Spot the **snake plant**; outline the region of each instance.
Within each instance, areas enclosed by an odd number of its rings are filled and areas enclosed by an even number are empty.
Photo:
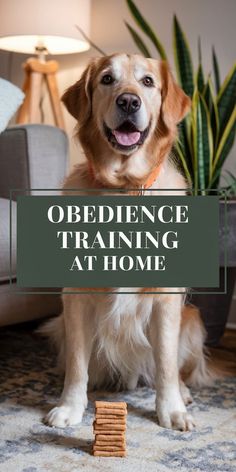
[[[212,51],[212,70],[206,75],[203,70],[200,39],[198,46],[198,66],[196,72],[194,68],[191,53],[187,39],[176,16],[173,17],[173,49],[177,79],[181,87],[192,100],[191,112],[181,123],[179,131],[179,139],[173,151],[181,163],[186,179],[193,188],[195,194],[207,195],[220,186],[220,179],[223,165],[233,145],[236,129],[236,63],[231,69],[222,84],[221,82],[218,62],[214,47]],[[161,59],[168,60],[164,46],[135,4],[133,0],[126,0],[130,12],[138,28],[134,29],[129,23],[125,22],[133,40],[142,54],[146,57],[151,57],[150,51],[139,30],[145,34],[154,47]],[[236,178],[231,175],[231,182],[225,188],[231,196],[236,187]]]

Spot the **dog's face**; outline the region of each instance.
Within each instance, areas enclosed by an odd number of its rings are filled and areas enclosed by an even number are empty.
[[[123,155],[131,155],[150,141],[154,135],[156,140],[160,123],[168,129],[176,129],[176,125],[184,116],[189,108],[190,100],[178,86],[175,82],[166,63],[142,57],[138,55],[115,54],[111,56],[93,60],[83,74],[80,80],[66,91],[62,99],[70,113],[78,120],[80,128],[86,127],[88,133],[90,126],[96,127],[102,140],[116,153]]]
[[[125,154],[129,154],[136,151],[138,147],[142,146],[155,127],[160,112],[161,102],[161,81],[156,61],[146,60],[139,56],[118,55],[111,58],[109,62],[102,67],[96,77],[94,82],[93,107],[96,112],[97,125],[101,133],[104,137],[114,149]]]

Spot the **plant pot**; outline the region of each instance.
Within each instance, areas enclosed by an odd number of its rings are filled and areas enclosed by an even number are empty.
[[[227,294],[207,294],[198,295],[193,293],[190,301],[200,309],[202,318],[207,331],[207,339],[206,344],[210,346],[217,346],[223,333],[227,322],[233,295],[236,278],[236,200],[231,200],[227,202],[227,228],[225,228],[224,215],[224,202],[220,202],[220,233],[219,237],[220,253],[220,287],[213,290],[205,288],[194,289],[197,291],[205,292],[212,291],[224,291],[224,257],[225,237],[226,235],[227,247]]]

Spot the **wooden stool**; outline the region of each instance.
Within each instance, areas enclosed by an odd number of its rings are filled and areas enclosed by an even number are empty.
[[[17,119],[17,124],[28,123],[37,123],[37,117],[40,105],[41,94],[41,90],[44,79],[46,82],[54,118],[56,126],[65,130],[64,122],[56,78],[56,73],[58,69],[58,62],[51,60],[52,61],[42,62],[35,58],[29,58],[23,66],[25,71],[25,80],[23,86],[23,91],[25,94],[25,99],[19,111]]]

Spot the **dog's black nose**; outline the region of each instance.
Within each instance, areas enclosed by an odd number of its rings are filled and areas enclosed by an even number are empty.
[[[137,95],[129,93],[124,93],[120,95],[119,95],[116,101],[117,106],[124,111],[129,114],[137,112],[140,108],[141,104],[141,100]]]

